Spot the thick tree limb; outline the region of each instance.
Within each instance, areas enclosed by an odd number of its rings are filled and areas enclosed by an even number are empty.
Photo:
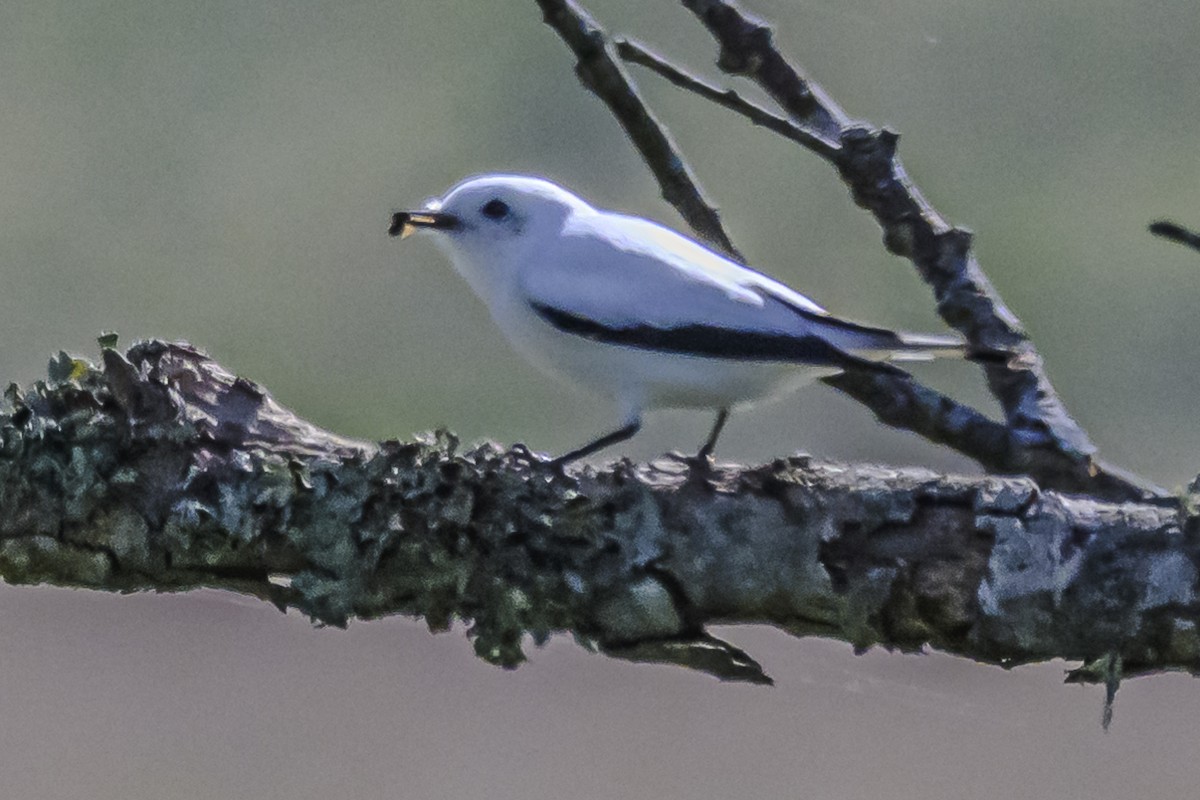
[[[114,591],[216,587],[251,594],[333,625],[394,614],[421,615],[435,631],[464,618],[482,658],[511,667],[521,661],[525,635],[539,643],[560,630],[617,657],[684,664],[729,679],[767,681],[753,658],[705,633],[711,623],[768,623],[793,633],[912,650],[929,646],[982,661],[1011,665],[1056,657],[1088,661],[1076,679],[1103,679],[1118,662],[1123,675],[1166,669],[1200,672],[1200,520],[1195,493],[1175,507],[1108,503],[1042,491],[1029,479],[941,477],[926,471],[826,464],[800,456],[757,468],[723,467],[701,476],[680,464],[630,465],[560,475],[522,451],[486,446],[460,454],[450,434],[414,443],[369,444],[337,437],[295,417],[255,384],[233,376],[187,345],[147,342],[122,353],[105,347],[100,367],[64,355],[51,364],[51,379],[23,392],[11,386],[0,422],[0,576],[11,583],[49,583]]]

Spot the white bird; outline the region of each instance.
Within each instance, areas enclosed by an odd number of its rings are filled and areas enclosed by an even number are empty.
[[[555,183],[535,177],[494,174],[468,178],[419,210],[395,213],[389,233],[402,237],[428,230],[487,308],[511,345],[533,363],[615,401],[622,425],[554,461],[561,465],[630,438],[641,428],[643,410],[662,407],[715,409],[718,417],[697,458],[706,464],[730,411],[848,369],[904,374],[887,361],[928,360],[939,355],[965,356],[964,343],[950,336],[907,334],[861,324],[833,316],[812,300],[765,275],[734,262],[687,237],[647,219],[599,209]]]

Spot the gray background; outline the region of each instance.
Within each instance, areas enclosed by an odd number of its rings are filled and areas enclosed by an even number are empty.
[[[0,379],[28,383],[55,349],[95,355],[97,333],[189,339],[321,426],[375,440],[448,425],[470,440],[487,436],[560,452],[614,423],[607,406],[545,380],[510,352],[467,289],[428,243],[389,240],[386,219],[474,171],[540,171],[607,205],[678,222],[605,109],[576,85],[569,56],[530,2],[236,2],[5,0],[0,15]],[[1100,733],[1100,690],[1059,685],[1063,663],[1007,672],[941,656],[852,655],[847,646],[743,627],[722,632],[760,658],[780,685],[773,689],[727,686],[681,670],[610,662],[558,639],[513,674],[476,662],[461,632],[433,638],[415,621],[391,620],[334,632],[224,594],[114,597],[62,590],[0,587],[0,772],[6,796],[26,798],[291,798],[992,797],[998,789],[1026,796],[1155,797],[1194,792],[1200,694],[1188,677],[1162,676],[1123,686],[1112,733]],[[985,270],[1036,338],[1057,387],[1108,458],[1172,487],[1187,482],[1200,466],[1195,331],[1200,255],[1149,236],[1144,224],[1165,215],[1199,228],[1200,18],[1193,0],[802,2],[753,0],[753,8],[778,23],[780,43],[854,114],[901,130],[904,161],[928,197],[953,220],[974,229]],[[809,154],[635,71],[755,264],[847,315],[892,326],[940,330],[928,292],[907,264],[884,253],[874,224],[852,204],[831,169]],[[720,456],[755,461],[793,451],[969,471],[971,464],[907,435],[879,428],[865,410],[818,386],[731,422]],[[595,0],[590,7],[612,29],[636,34],[711,75],[714,46],[690,15],[668,0]],[[623,452],[642,458],[698,443],[710,421],[704,414],[663,413]],[[948,363],[921,369],[923,377],[960,397],[990,407],[975,369]]]

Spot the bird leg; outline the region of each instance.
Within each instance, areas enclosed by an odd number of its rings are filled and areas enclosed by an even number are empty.
[[[561,467],[569,463],[592,454],[612,445],[632,438],[641,429],[641,419],[635,419],[622,427],[602,436],[589,443],[567,453],[555,459],[550,463],[554,467]]]
[[[707,439],[697,454],[696,460],[702,463],[708,461],[714,451],[716,442],[722,431],[729,417],[729,411],[726,407],[719,410],[719,411],[715,422]]]

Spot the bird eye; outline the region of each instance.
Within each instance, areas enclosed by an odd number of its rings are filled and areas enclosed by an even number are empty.
[[[509,208],[507,204],[498,198],[496,198],[489,201],[480,209],[482,214],[487,217],[494,220],[498,220],[506,216],[509,212]]]

